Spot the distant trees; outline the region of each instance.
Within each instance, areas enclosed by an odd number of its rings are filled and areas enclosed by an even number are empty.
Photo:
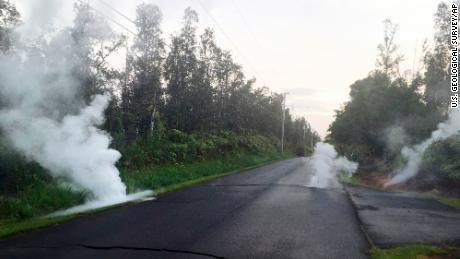
[[[64,31],[71,34],[73,40],[72,45],[76,65],[72,73],[81,85],[81,95],[86,103],[95,93],[108,93],[112,95],[112,101],[106,112],[105,130],[109,131],[114,138],[115,145],[122,147],[157,142],[166,137],[168,131],[177,130],[187,133],[232,131],[238,134],[262,134],[268,137],[280,138],[281,118],[281,94],[269,92],[267,88],[255,88],[256,79],[246,79],[241,66],[234,61],[230,52],[222,49],[217,45],[214,32],[207,27],[201,35],[197,35],[198,14],[190,8],[185,9],[181,31],[171,36],[169,41],[164,39],[161,28],[162,14],[159,8],[152,4],[142,4],[137,7],[135,23],[138,31],[129,47],[127,39],[116,35],[104,20],[86,4],[75,4],[76,17],[72,26]],[[319,137],[309,126],[304,118],[294,119],[286,109],[285,140],[288,145],[297,146],[318,141]],[[126,46],[126,68],[117,70],[110,66],[108,60],[111,55],[117,52]]]
[[[448,110],[449,92],[449,49],[450,15],[449,7],[444,3],[439,3],[435,16],[435,33],[433,43],[433,48],[427,51],[422,60],[425,67],[424,75],[415,70],[411,79],[399,73],[399,66],[403,58],[398,52],[395,37],[398,27],[389,20],[384,20],[384,38],[383,43],[378,45],[378,56],[375,70],[370,73],[368,77],[357,81],[350,86],[350,99],[340,110],[336,111],[336,118],[329,128],[329,139],[335,143],[338,150],[355,160],[359,161],[364,165],[387,165],[386,169],[391,171],[391,167],[401,162],[400,157],[401,148],[406,145],[412,145],[428,138],[439,122],[444,119]],[[432,156],[434,165],[442,160],[437,156]],[[442,146],[439,144],[429,150],[437,150]]]
[[[185,11],[180,31],[165,41],[161,28],[162,13],[155,4],[142,4],[137,7],[135,23],[137,32],[132,41],[115,33],[106,21],[87,4],[79,3],[74,5],[75,15],[72,25],[57,32],[48,40],[38,39],[36,43],[29,45],[36,51],[36,58],[45,59],[53,54],[46,50],[56,48],[64,48],[69,50],[69,57],[61,57],[72,60],[71,75],[75,80],[77,100],[63,101],[62,111],[55,111],[58,115],[74,113],[90,101],[95,94],[109,94],[113,98],[106,111],[106,120],[102,128],[109,132],[113,138],[113,145],[122,151],[125,158],[143,157],[142,161],[175,161],[177,145],[173,143],[177,136],[192,135],[204,141],[206,134],[222,135],[229,136],[240,142],[245,139],[266,144],[279,141],[281,133],[282,112],[281,108],[282,98],[281,94],[270,92],[267,87],[255,88],[256,78],[247,79],[243,72],[242,66],[235,62],[231,53],[218,46],[212,29],[206,28],[202,34],[198,36],[197,29],[199,20],[197,12],[188,7]],[[294,119],[286,109],[285,132],[286,147],[297,148],[319,141],[319,137],[304,118]],[[14,30],[20,23],[20,16],[13,4],[5,0],[0,0],[0,46],[2,53],[11,50],[13,46]],[[197,156],[216,143],[201,143],[191,140],[189,147],[185,148]],[[118,58],[125,54],[126,64],[125,68],[114,68],[110,61],[116,54]],[[246,144],[238,142],[228,146],[242,147]],[[264,136],[265,140],[255,139],[250,136]],[[223,139],[221,147],[229,152]],[[157,160],[150,158],[157,155],[162,158]],[[260,148],[250,148],[247,150],[260,150]],[[46,64],[51,66],[60,64]]]
[[[439,122],[447,116],[449,98],[450,60],[450,8],[444,3],[440,3],[434,16],[435,28],[432,48],[426,50],[422,61],[425,66],[424,74],[413,70],[413,75],[410,79],[399,73],[399,65],[403,58],[399,53],[394,38],[398,27],[388,20],[384,21],[384,42],[378,45],[378,56],[375,70],[370,73],[368,77],[357,81],[350,86],[350,100],[340,110],[336,111],[336,120],[330,125],[328,138],[334,143],[340,152],[360,162],[362,166],[371,166],[390,173],[393,168],[403,163],[400,154],[402,147],[413,145],[429,137]],[[460,173],[457,161],[458,157],[458,135],[447,140],[436,142],[426,151],[423,169],[427,173],[419,175],[428,175],[458,181]]]
[[[450,86],[449,88],[450,70],[449,68],[450,64],[449,60],[450,52],[450,10],[446,3],[442,2],[438,6],[437,10],[434,16],[435,32],[433,39],[433,48],[427,52],[424,58],[424,62],[426,67],[425,76],[425,84],[426,82],[424,97],[428,105],[434,108],[439,109],[445,114],[447,111],[450,98]]]
[[[4,52],[8,51],[12,47],[14,35],[13,32],[16,27],[21,23],[20,16],[19,12],[17,11],[16,7],[7,0],[0,0],[0,52]]]
[[[269,92],[265,89],[254,89],[255,79],[246,79],[241,66],[234,61],[231,52],[218,48],[213,31],[207,27],[201,35],[197,35],[198,14],[190,8],[185,9],[181,30],[170,38],[170,42],[166,43],[163,39],[160,27],[161,13],[157,6],[149,4],[139,6],[136,20],[138,32],[128,57],[128,64],[121,82],[119,101],[122,114],[123,135],[128,143],[145,140],[149,138],[159,139],[164,132],[163,128],[179,130],[188,133],[200,131],[204,132],[229,130],[240,133],[251,132],[279,137],[281,125],[281,95]],[[293,133],[303,131],[304,126],[292,120],[288,110],[287,114],[286,127],[286,137],[288,140],[298,137]],[[307,126],[305,133],[306,137],[316,142],[320,137]],[[301,121],[308,125],[303,117]],[[299,143],[292,140],[292,144]]]

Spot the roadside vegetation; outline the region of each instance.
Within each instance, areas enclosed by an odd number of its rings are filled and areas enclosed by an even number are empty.
[[[359,171],[354,178],[363,184],[381,187],[394,171],[406,163],[401,154],[402,147],[410,147],[430,137],[432,131],[436,129],[438,124],[447,118],[450,97],[450,44],[450,8],[446,3],[440,2],[434,15],[434,34],[432,40],[424,42],[423,48],[417,50],[422,59],[414,61],[414,71],[400,71],[400,64],[405,58],[398,53],[397,36],[398,26],[389,20],[385,21],[384,41],[378,46],[378,55],[375,69],[365,78],[358,80],[350,86],[350,99],[340,110],[336,111],[335,119],[330,126],[327,139],[334,144],[338,152],[350,159],[360,163]],[[445,196],[460,197],[460,133],[444,140],[434,142],[425,152],[419,174],[414,178],[396,188],[424,191],[436,191]]]
[[[218,46],[212,29],[208,28],[199,36],[197,31],[199,19],[198,14],[190,8],[185,9],[181,30],[167,38],[163,37],[161,28],[162,12],[155,4],[142,4],[138,6],[135,21],[137,32],[132,41],[127,41],[126,36],[115,33],[106,21],[87,4],[79,3],[74,4],[75,18],[72,25],[59,31],[44,35],[33,42],[23,42],[16,30],[22,23],[20,14],[12,1],[0,0],[0,55],[21,56],[20,46],[26,46],[43,59],[48,59],[46,50],[60,34],[71,35],[71,41],[60,47],[70,49],[79,66],[72,70],[72,76],[79,84],[77,102],[61,104],[63,113],[71,114],[89,103],[94,95],[104,93],[112,97],[105,114],[105,121],[102,127],[112,138],[111,148],[118,150],[123,155],[117,165],[129,192],[146,189],[162,192],[174,189],[248,167],[280,159],[295,153],[302,155],[311,151],[311,146],[320,138],[303,117],[294,118],[288,109],[282,110],[283,95],[256,84],[256,78],[246,78],[240,65],[234,61],[230,52]],[[30,219],[79,204],[91,197],[91,193],[71,183],[69,179],[52,177],[41,165],[13,149],[6,129],[0,129],[0,228],[26,220],[30,226],[37,222]],[[126,67],[118,69],[112,67],[108,60],[117,55],[126,56]],[[0,110],[8,110],[11,105],[6,97],[0,95]],[[280,151],[281,126],[284,112],[284,156]]]
[[[460,208],[460,198],[445,197],[441,196],[437,196],[436,199],[442,203],[449,206],[453,207]]]
[[[457,248],[440,246],[422,245],[412,245],[408,246],[404,246],[390,249],[385,249],[373,248],[370,252],[372,259],[429,259],[440,258],[449,259],[460,258],[460,252]]]
[[[277,140],[259,135],[237,135],[230,132],[223,132],[218,135],[207,134],[203,135],[187,134],[174,130],[161,142],[135,146],[136,152],[130,151],[125,151],[125,155],[118,165],[121,170],[121,176],[128,188],[128,192],[133,192],[149,189],[159,193],[213,178],[230,172],[292,156],[293,152],[289,150],[283,155],[278,151]],[[0,168],[9,175],[2,174],[4,181],[0,181],[1,186],[0,205],[0,228],[3,222],[16,222],[34,217],[41,216],[54,211],[83,203],[91,195],[68,183],[65,179],[52,178],[46,171],[36,163],[28,161],[7,147],[3,147],[2,154],[5,159],[0,161]]]
[[[219,177],[236,173],[240,171],[263,165],[275,161],[292,157],[292,153],[288,152],[283,155],[278,152],[263,152],[251,154],[235,154],[224,158],[185,164],[155,165],[141,169],[133,170],[126,169],[122,170],[122,179],[127,184],[128,192],[135,192],[139,190],[155,190],[155,195],[159,195],[185,187],[214,179]],[[38,185],[30,186],[27,192],[20,193],[16,197],[4,198],[0,207],[3,212],[0,218],[0,238],[21,232],[51,225],[77,217],[95,213],[115,207],[110,206],[72,215],[42,218],[44,214],[82,203],[86,197],[84,193],[62,187],[52,180],[46,184],[44,180],[36,181],[40,183],[42,187],[35,189]]]

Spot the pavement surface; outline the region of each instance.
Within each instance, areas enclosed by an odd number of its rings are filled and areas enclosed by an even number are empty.
[[[437,243],[453,245],[457,246],[460,245],[460,210],[441,204],[435,199],[424,197],[419,194],[413,193],[403,193],[387,192],[361,187],[346,187],[357,209],[359,217],[362,222],[365,231],[373,242],[380,247],[390,247],[407,244],[424,243],[436,244]]]
[[[314,258],[366,258],[369,245],[362,231],[353,205],[348,195],[343,188],[327,189],[305,188],[311,173],[308,167],[308,159],[296,158],[261,167],[160,196],[156,199],[114,209],[85,217],[77,218],[61,224],[8,238],[0,241],[0,258]]]

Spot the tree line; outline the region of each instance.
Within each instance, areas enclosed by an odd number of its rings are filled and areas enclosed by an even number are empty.
[[[214,31],[207,27],[202,34],[198,34],[198,13],[190,8],[185,9],[182,21],[182,28],[168,39],[164,37],[161,27],[162,13],[158,6],[151,4],[139,4],[134,21],[136,28],[135,34],[130,41],[127,36],[115,33],[104,18],[89,5],[81,3],[74,4],[75,17],[72,25],[61,32],[71,34],[73,40],[69,44],[79,65],[73,68],[72,74],[81,84],[79,95],[87,105],[95,94],[110,93],[112,100],[106,112],[106,121],[103,128],[113,136],[115,147],[122,149],[129,146],[163,139],[172,129],[185,134],[230,131],[236,134],[259,134],[278,140],[281,134],[283,96],[264,87],[256,87],[256,78],[246,78],[242,66],[235,62],[230,51],[220,48],[217,43]],[[11,2],[5,0],[0,0],[0,44],[3,52],[14,52],[17,35],[13,32],[21,22],[19,13]],[[294,119],[287,108],[285,114],[285,142],[290,147],[294,148],[300,145],[319,141],[319,136],[303,117]],[[120,69],[111,65],[111,57],[124,55],[126,66]],[[40,44],[51,44],[53,43],[33,43],[33,48],[40,48]]]
[[[400,64],[405,58],[398,52],[398,47],[396,39],[398,26],[388,19],[384,21],[384,41],[378,45],[378,54],[376,62],[376,68],[365,78],[358,80],[350,86],[350,101],[346,102],[341,109],[336,111],[335,119],[329,128],[329,134],[327,138],[336,145],[340,152],[352,159],[360,162],[363,169],[378,170],[391,173],[393,169],[401,166],[404,162],[400,155],[402,147],[416,144],[430,137],[432,131],[437,128],[437,124],[446,119],[448,114],[450,102],[450,8],[446,3],[440,2],[434,15],[434,32],[433,39],[423,44],[421,59],[415,67],[415,71],[401,71]],[[456,155],[460,152],[460,147],[451,143],[458,143],[459,135],[444,141],[438,141],[425,154],[423,167],[419,179],[430,178],[429,184],[434,184],[433,178],[443,182],[455,180],[459,185],[460,169]],[[445,152],[438,152],[444,148]],[[447,165],[444,161],[450,161]]]

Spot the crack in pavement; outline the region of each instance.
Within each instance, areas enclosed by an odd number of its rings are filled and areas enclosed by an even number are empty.
[[[214,184],[210,186],[217,187],[271,187],[275,186],[290,187],[294,187],[299,188],[299,187],[303,188],[307,188],[307,186],[306,185],[294,184],[281,184],[278,183],[274,184]]]
[[[63,244],[65,245],[49,246],[20,246],[12,247],[10,248],[29,249],[55,249],[69,247],[79,247],[88,249],[101,250],[115,250],[113,249],[128,250],[145,251],[160,252],[177,253],[197,255],[207,257],[221,259],[225,259],[225,257],[215,255],[207,253],[185,250],[176,249],[160,248],[138,247],[126,246],[101,246],[82,244]]]

